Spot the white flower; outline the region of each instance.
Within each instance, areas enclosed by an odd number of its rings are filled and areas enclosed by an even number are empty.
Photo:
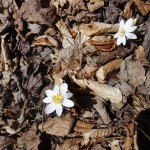
[[[120,24],[120,26],[118,31],[119,32],[115,34],[114,37],[115,38],[117,38],[117,45],[120,45],[122,42],[124,46],[126,43],[126,37],[129,39],[137,39],[137,36],[134,34],[130,32],[133,32],[137,27],[138,26],[134,26],[135,22],[136,21],[131,18],[127,20],[125,24],[123,19],[122,21],[121,19]]]
[[[63,110],[63,106],[68,107],[72,107],[74,106],[74,102],[68,99],[71,97],[72,97],[73,94],[66,91],[68,91],[68,85],[65,83],[63,83],[59,88],[56,84],[53,89],[54,90],[46,90],[46,93],[47,97],[43,99],[44,104],[45,103],[49,103],[48,104],[45,109],[45,114],[49,114],[55,111],[56,109],[56,114],[59,116],[61,116]]]

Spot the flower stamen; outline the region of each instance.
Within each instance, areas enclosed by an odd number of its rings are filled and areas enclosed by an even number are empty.
[[[60,104],[62,102],[63,98],[64,97],[60,94],[55,94],[57,95],[53,96],[52,101],[56,104]]]
[[[122,37],[125,36],[125,30],[123,28],[119,28],[118,33],[119,31],[119,35]]]

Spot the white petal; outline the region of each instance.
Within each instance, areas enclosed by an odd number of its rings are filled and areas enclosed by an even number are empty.
[[[114,38],[118,38],[119,37],[119,33],[116,33],[114,36]]]
[[[66,99],[72,97],[74,95],[71,93],[67,93],[64,95],[64,99],[65,97]]]
[[[132,32],[138,27],[136,26],[130,26],[132,27],[125,28],[126,32]]]
[[[59,93],[59,89],[58,85],[55,85],[53,89],[56,93]]]
[[[63,105],[60,104],[56,105],[56,114],[59,116],[61,116],[62,112],[62,106]]]
[[[120,27],[124,28],[124,20],[123,19],[121,20],[119,26],[120,24]]]
[[[51,97],[47,97],[43,99],[44,104],[45,103],[48,103],[52,102],[52,98]]]
[[[49,97],[51,97],[55,95],[56,94],[58,94],[54,91],[50,90],[46,90],[46,95]]]
[[[137,36],[135,34],[131,33],[125,33],[126,37],[129,39],[137,39]]]
[[[124,35],[123,37],[118,37],[117,41],[117,45],[120,45],[122,42],[124,46],[126,44],[126,40]]]
[[[55,103],[52,102],[46,106],[45,110],[45,114],[49,114],[55,111],[56,109]]]
[[[66,95],[64,94],[66,93],[68,89],[68,85],[65,83],[63,83],[60,87],[60,92],[62,95]]]
[[[74,106],[74,102],[70,100],[65,100],[62,102],[62,106],[63,105],[66,107],[73,107]]]
[[[127,28],[133,26],[133,19],[131,17],[130,20],[129,18],[125,24],[125,28]]]

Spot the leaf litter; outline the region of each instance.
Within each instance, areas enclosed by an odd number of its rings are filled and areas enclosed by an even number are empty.
[[[115,150],[126,149],[124,150],[141,149],[148,150],[150,144],[149,137],[150,133],[147,129],[149,125],[150,91],[150,65],[149,67],[150,55],[149,43],[150,35],[150,14],[149,16],[150,5],[150,1],[133,0],[129,1],[125,0],[114,0],[110,1],[98,0],[80,0],[76,1],[70,0],[36,0],[33,2],[28,0],[24,1],[10,0],[0,0],[0,5],[1,9],[0,16],[0,41],[1,45],[0,58],[0,139],[0,149],[11,150],[25,149],[29,150],[46,149],[58,149],[63,150],[68,149],[100,149],[104,150],[108,149]],[[55,84],[60,85],[65,82],[67,83],[69,91],[73,94],[72,100],[75,106],[69,109],[64,109],[61,117],[56,116],[55,112],[49,115],[44,114],[45,105],[43,102],[46,90],[52,90]],[[131,18],[135,19],[137,29],[135,32],[138,38],[134,40],[128,40],[125,46],[122,45],[118,46],[114,35],[119,30],[119,23],[122,19],[127,20]],[[146,138],[146,143],[143,142]]]

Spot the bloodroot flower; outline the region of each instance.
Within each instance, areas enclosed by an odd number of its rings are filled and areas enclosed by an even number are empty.
[[[137,39],[137,36],[134,34],[130,32],[132,32],[138,27],[133,25],[135,24],[133,19],[131,18],[127,20],[125,24],[123,19],[122,21],[121,19],[120,24],[120,26],[118,31],[119,32],[115,34],[114,37],[115,38],[117,38],[117,45],[120,45],[122,42],[124,46],[126,43],[126,37],[129,39]]]
[[[74,106],[74,102],[69,99],[69,98],[73,96],[73,94],[66,91],[68,91],[68,85],[65,83],[63,83],[59,88],[56,84],[53,89],[54,90],[46,90],[46,93],[47,97],[43,99],[43,102],[48,104],[45,109],[45,114],[49,114],[55,111],[56,109],[56,114],[59,116],[61,116],[63,110],[63,106],[68,107],[69,107],[69,108]]]

